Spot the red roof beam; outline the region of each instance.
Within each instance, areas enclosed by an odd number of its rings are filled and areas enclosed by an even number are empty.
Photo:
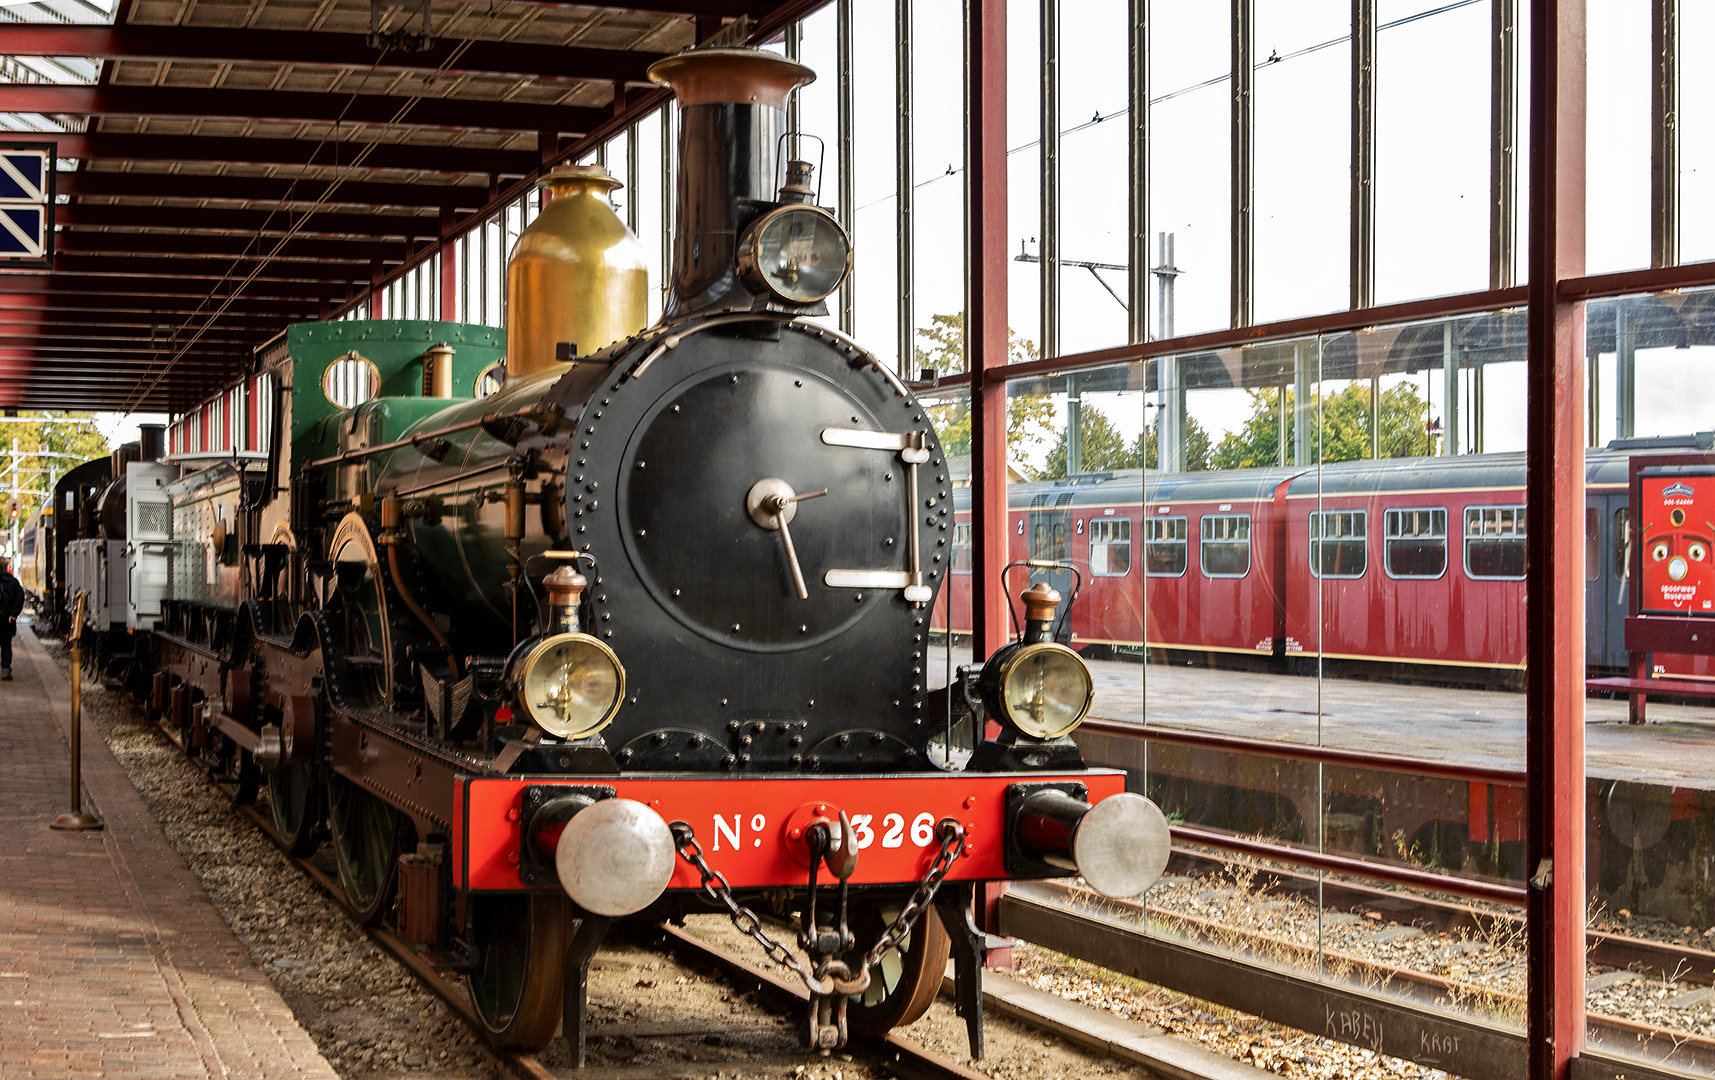
[[[197,119],[210,116],[501,131],[553,132],[579,136],[612,115],[607,109],[459,98],[410,98],[379,95],[217,88],[0,83],[0,112],[59,114],[90,116],[168,116]]]
[[[353,158],[367,148],[362,142],[203,136],[98,131],[93,133],[49,133],[60,157],[84,160],[194,162],[337,167],[349,167]],[[524,177],[540,163],[536,151],[515,151],[470,147],[454,148],[416,144],[385,143],[374,146],[365,156],[361,168],[430,171],[461,175],[502,176]],[[27,131],[0,132],[0,138],[44,142],[44,133]]]
[[[99,57],[109,59],[185,60],[371,68],[553,80],[647,83],[647,66],[667,54],[545,44],[439,38],[431,48],[420,52],[374,49],[365,34],[261,29],[129,25],[99,26],[32,24],[7,27],[7,51],[14,55]]]
[[[303,208],[291,212],[299,216],[319,203],[334,181],[315,178],[294,179],[181,173],[81,171],[58,174],[58,192],[71,196],[102,196],[237,200],[289,204]],[[344,181],[328,195],[332,205],[352,205],[478,208],[487,201],[487,188],[470,185],[382,183],[369,181]],[[290,224],[292,216],[278,218],[280,228]]]
[[[308,210],[233,209],[217,207],[188,207],[130,204],[98,204],[82,201],[58,206],[55,221],[62,226],[130,226],[153,229],[216,230],[245,233],[270,232],[283,233]],[[297,235],[341,235],[437,239],[440,227],[438,214],[432,215],[342,213],[328,210],[316,210],[305,222]]]

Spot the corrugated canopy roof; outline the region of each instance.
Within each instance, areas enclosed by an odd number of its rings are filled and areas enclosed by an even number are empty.
[[[236,376],[254,348],[291,322],[320,318],[446,236],[516,196],[545,164],[576,157],[661,99],[644,74],[652,61],[723,32],[762,40],[826,0],[652,0],[576,5],[529,0],[429,0],[430,48],[414,50],[407,38],[423,29],[419,4],[358,0],[41,0],[0,8],[0,141],[57,141],[60,164],[55,263],[52,270],[0,269],[0,407],[144,411],[180,410]],[[395,46],[371,44],[372,19]]]

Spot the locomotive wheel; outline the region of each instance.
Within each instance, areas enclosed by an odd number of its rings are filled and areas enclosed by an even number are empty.
[[[401,827],[394,811],[382,801],[349,780],[336,774],[329,779],[327,800],[328,820],[341,882],[347,903],[363,923],[375,923],[386,911],[395,883]]]
[[[933,907],[925,910],[910,933],[871,970],[871,985],[862,995],[854,995],[848,1000],[848,1026],[856,1033],[880,1036],[893,1029],[909,1025],[924,1014],[939,994],[950,953],[950,939]],[[859,950],[867,951],[899,914],[904,905],[904,897],[893,896],[852,907],[852,928]],[[853,964],[861,958],[861,952],[846,958]]]
[[[279,767],[269,776],[268,785],[274,825],[280,841],[291,855],[301,857],[311,854],[317,846],[316,829],[320,819],[321,792],[317,783],[313,763],[302,762]]]
[[[478,966],[466,976],[469,994],[489,1041],[499,1047],[528,1051],[542,1050],[553,1037],[561,1020],[561,1000],[566,949],[570,942],[574,922],[564,895],[556,894],[481,896],[471,898],[470,925],[479,957]]]

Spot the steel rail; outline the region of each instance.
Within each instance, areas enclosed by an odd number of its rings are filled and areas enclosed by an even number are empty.
[[[759,992],[790,1008],[801,1008],[808,1004],[808,992],[800,985],[787,983],[712,944],[668,923],[661,923],[659,928],[666,936],[670,949],[688,954],[699,961],[720,967],[728,981],[738,985],[754,985]],[[895,1033],[881,1037],[852,1035],[848,1044],[885,1065],[889,1072],[905,1080],[990,1080],[984,1076]]]
[[[1276,742],[1239,736],[1232,736],[1102,719],[1090,719],[1080,726],[1080,730],[1119,737],[1228,752],[1270,757],[1316,764],[1337,765],[1474,783],[1524,787],[1528,774],[1522,769],[1465,764],[1313,745]]]
[[[348,904],[340,884],[309,859],[290,855],[281,845],[271,822],[252,805],[238,808],[302,873],[322,889],[371,940],[404,966],[452,1009],[470,1028],[472,1032],[522,1080],[557,1080],[533,1055],[520,1054],[491,1047],[483,1038],[481,1025],[470,1002],[451,985],[408,944],[387,929],[362,923]]]
[[[1298,848],[1187,826],[1170,826],[1172,837],[1178,843],[1199,845],[1262,859],[1284,862],[1330,872],[1390,882],[1396,884],[1514,906],[1524,906],[1528,891],[1523,885],[1453,877],[1430,871]]]
[[[1715,983],[1715,951],[1590,928],[1586,933],[1589,961],[1611,967],[1645,971],[1705,985]],[[1330,880],[1272,867],[1258,873],[1287,891],[1319,896],[1322,908],[1353,909],[1362,906],[1396,905],[1403,896],[1400,892],[1356,882]],[[1429,913],[1429,924],[1444,928],[1467,926],[1484,930],[1499,920],[1517,924],[1519,916],[1505,912],[1484,910],[1427,896],[1412,896],[1418,911]],[[1184,870],[1222,866],[1221,860],[1207,854],[1180,849],[1174,851],[1171,864]],[[1058,881],[1039,881],[1031,887],[1071,893],[1075,890]]]
[[[1135,910],[1142,918],[1174,921],[1235,943],[1219,953],[1192,942],[1171,939],[1049,901],[1010,893],[1003,901],[1003,931],[1026,939],[1051,938],[1041,946],[1155,983],[1150,971],[1126,970],[1108,962],[1123,954],[1134,956],[1130,967],[1168,966],[1178,968],[1201,961],[1222,969],[1258,969],[1259,978],[1290,984],[1291,1002],[1271,997],[1269,990],[1229,977],[1190,980],[1194,988],[1163,983],[1183,993],[1268,1020],[1480,1080],[1516,1076],[1512,1055],[1523,1056],[1524,1033],[1437,1008],[1435,997],[1471,996],[1472,984],[1333,950],[1322,950],[1260,932],[1177,912],[1149,911],[1140,902],[1101,900],[1102,905]],[[1307,970],[1302,976],[1280,962],[1258,965],[1236,950],[1250,946],[1330,957],[1376,985],[1409,984],[1431,994],[1429,1000],[1385,997],[1352,985],[1331,982]],[[1715,1037],[1665,1029],[1622,1017],[1589,1012],[1589,1027],[1629,1043],[1663,1041],[1703,1068],[1715,1062]],[[1470,1037],[1479,1059],[1449,1060],[1449,1046],[1432,1038],[1381,1043],[1383,1019],[1405,1019],[1401,1027],[1423,1026]],[[1324,1014],[1324,1003],[1338,999],[1333,1015],[1363,1011],[1368,1002],[1373,1026],[1337,1023],[1305,1025],[1304,1017]],[[1524,996],[1483,988],[1489,1000],[1523,1006]],[[1642,1080],[1669,1075],[1628,1061],[1629,1076]],[[1592,1054],[1590,1064],[1607,1065],[1606,1054]]]

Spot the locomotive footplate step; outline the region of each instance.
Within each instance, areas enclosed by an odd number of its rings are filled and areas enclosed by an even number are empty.
[[[91,724],[85,723],[81,761],[86,803],[107,823],[105,832],[54,832],[47,824],[64,800],[68,772],[69,688],[58,667],[26,624],[19,625],[15,679],[0,694],[0,874],[7,895],[0,904],[0,986],[12,1007],[0,1012],[0,1038],[6,1075],[42,1077],[291,1077],[333,1080],[337,1075],[211,903]]]

